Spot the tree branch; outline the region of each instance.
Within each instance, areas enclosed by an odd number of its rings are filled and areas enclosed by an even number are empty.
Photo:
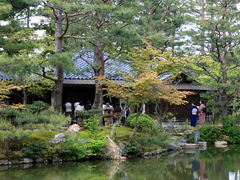
[[[83,37],[79,35],[73,36],[75,35],[67,35],[65,36],[64,37],[64,38],[68,38],[81,39],[86,39],[86,37]]]
[[[46,3],[48,2],[44,1],[43,0],[44,5],[50,8],[51,9],[52,9],[54,17],[57,19],[55,20],[58,20],[58,16],[56,14],[55,8],[52,6]]]
[[[89,12],[85,14],[86,15],[78,19],[76,19],[72,21],[71,20],[69,24],[73,24],[81,21],[88,17],[93,16],[95,16],[95,14],[88,14]]]
[[[78,12],[73,14],[68,15],[69,18],[74,17],[85,14],[87,13],[82,13]],[[80,9],[83,10],[83,9],[84,8]]]
[[[40,66],[42,70],[42,75],[41,73],[33,72],[35,74],[43,77],[47,79],[51,80],[55,82],[57,79],[49,76],[47,76],[47,72],[52,72],[50,71],[45,71],[45,67],[44,67],[40,65]]]
[[[79,59],[80,58],[85,62],[94,70],[95,70],[95,67],[90,63],[81,55],[79,55]]]
[[[64,13],[65,13],[66,22],[67,22],[64,32],[57,38],[62,39],[65,34],[66,34],[69,27],[69,20],[68,15],[65,11]]]

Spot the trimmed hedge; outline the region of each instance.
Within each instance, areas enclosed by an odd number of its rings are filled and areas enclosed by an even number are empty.
[[[139,123],[138,130],[142,132],[150,132],[154,127],[155,126],[154,121],[149,115],[145,114],[141,114],[139,118]],[[127,119],[127,124],[131,127],[133,128],[135,125],[136,121],[136,117],[137,113],[134,113],[130,115]]]

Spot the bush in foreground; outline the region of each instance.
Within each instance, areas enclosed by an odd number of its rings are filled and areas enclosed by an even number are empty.
[[[139,118],[139,123],[138,130],[141,132],[149,132],[153,129],[155,124],[154,125],[154,121],[149,115],[145,114],[141,114]],[[136,121],[136,115],[138,114],[134,113],[130,115],[127,119],[127,123],[130,127],[134,128]]]

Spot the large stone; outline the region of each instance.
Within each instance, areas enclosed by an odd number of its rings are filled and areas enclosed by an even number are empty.
[[[17,160],[12,160],[11,163],[12,165],[17,164],[19,164],[19,161]]]
[[[47,160],[42,158],[38,158],[34,161],[37,163],[47,163]]]
[[[171,140],[177,141],[178,139],[178,137],[174,136],[169,137],[170,141]]]
[[[199,148],[199,144],[197,144],[185,143],[184,145],[184,149],[198,149]]]
[[[226,145],[229,144],[225,141],[215,141],[215,147],[223,148],[228,146]]]
[[[125,144],[124,144],[120,142],[118,144],[120,149],[121,149],[122,152],[122,156],[127,156],[126,148]]]
[[[64,161],[60,158],[53,158],[52,160],[53,164],[55,162],[60,162]]]
[[[207,142],[202,141],[198,141],[200,142],[197,144],[199,144],[199,148],[202,150],[206,150],[207,148]]]
[[[122,151],[117,144],[115,144],[113,140],[108,136],[107,139],[108,143],[107,141],[107,145],[104,155],[105,153],[105,157],[108,159],[121,160],[122,160]]]
[[[175,142],[171,142],[169,143],[168,144],[167,149],[170,150],[180,150],[183,148],[178,144],[180,143]]]
[[[80,126],[78,124],[74,124],[70,126],[69,127],[68,132],[71,132],[69,133],[74,134],[80,131]]]
[[[0,165],[8,165],[9,161],[8,163],[8,160],[0,160]]]
[[[22,161],[23,164],[26,164],[33,163],[33,160],[29,158],[23,158]]]
[[[186,143],[188,142],[184,139],[180,139],[179,142],[180,143]]]
[[[56,144],[63,142],[65,142],[66,138],[66,134],[62,133],[56,135],[55,136],[51,141],[50,139],[49,143]]]
[[[154,123],[156,128],[160,128],[160,122],[159,124],[158,120],[154,120]]]

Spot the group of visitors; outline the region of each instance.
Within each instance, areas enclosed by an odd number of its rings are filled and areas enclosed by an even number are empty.
[[[68,102],[65,103],[65,115],[68,116],[73,117],[71,118],[76,119],[77,117],[77,113],[75,112],[79,111],[88,110],[92,108],[91,101],[86,101],[88,102],[84,105],[85,104],[81,101],[76,101],[78,102],[73,103],[73,106],[72,103]]]
[[[197,117],[199,117],[199,125],[205,125],[206,110],[206,106],[203,101],[200,101],[200,105],[198,106],[196,106],[193,102],[191,108],[190,107],[190,112],[191,126],[195,127],[197,124]]]
[[[125,104],[116,103],[114,106],[112,104],[108,103],[104,103],[102,108],[103,112],[103,124],[107,125],[105,126],[111,125],[120,120],[122,124],[125,124],[126,118],[128,113],[127,110],[123,111]],[[88,102],[84,105],[85,104],[81,101],[78,101],[74,103],[66,102],[65,105],[65,115],[71,117],[74,122],[75,120],[78,124],[79,118],[77,112],[77,111],[81,111],[88,110],[92,108],[91,101],[86,101]],[[122,111],[123,113],[121,116]]]

